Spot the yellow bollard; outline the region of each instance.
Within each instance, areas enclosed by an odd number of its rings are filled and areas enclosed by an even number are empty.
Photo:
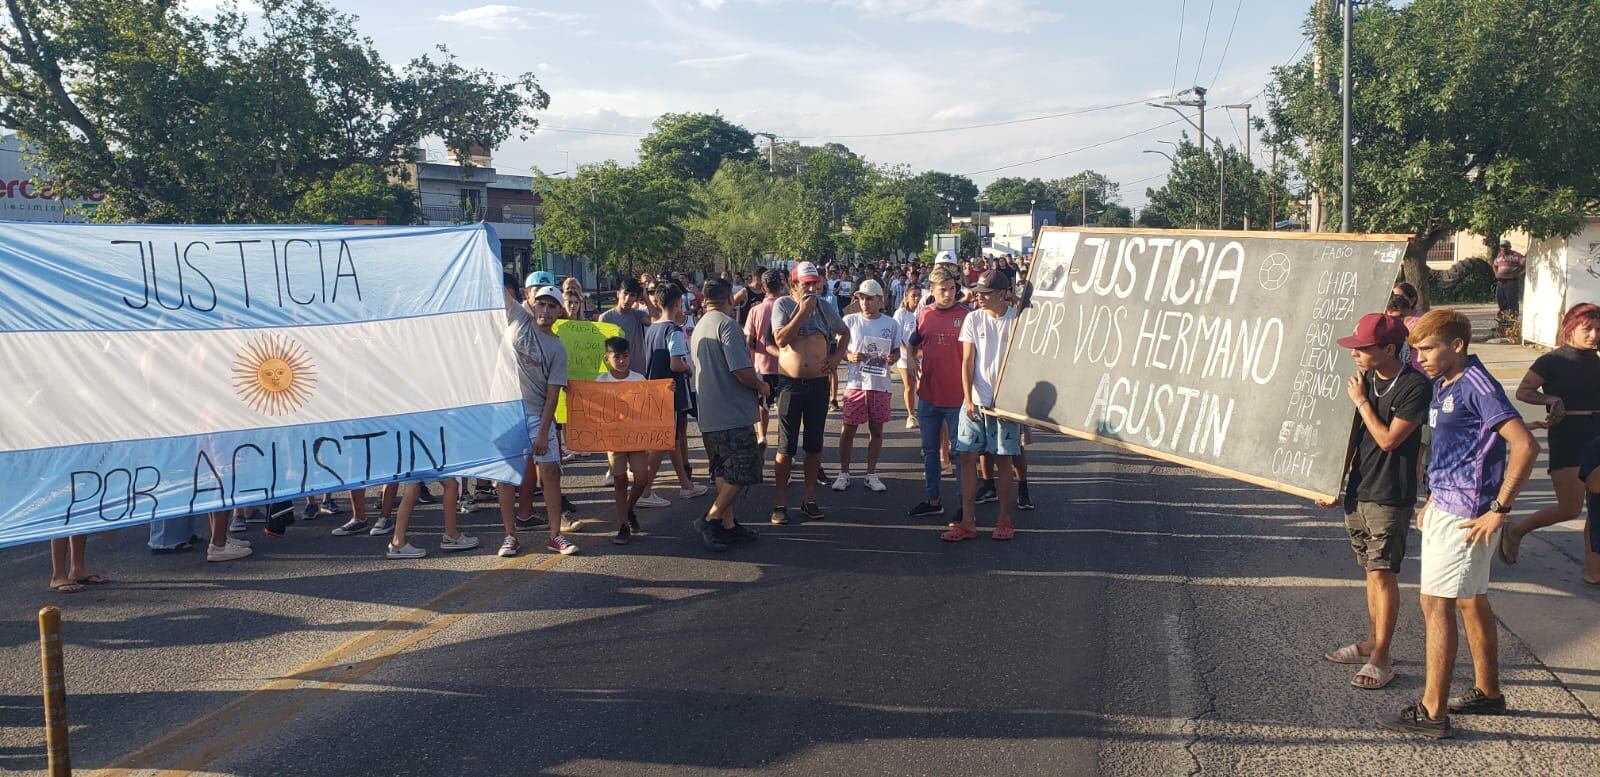
[[[38,614],[43,682],[45,722],[48,763],[48,774],[52,777],[70,777],[71,771],[62,646],[60,635],[60,612],[55,606],[45,606]]]

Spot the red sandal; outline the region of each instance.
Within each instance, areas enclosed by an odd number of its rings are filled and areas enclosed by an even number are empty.
[[[995,540],[1011,540],[1014,536],[1014,526],[1008,522],[1006,523],[998,523],[991,536]]]
[[[976,529],[969,529],[959,524],[952,524],[948,530],[940,535],[940,539],[947,542],[958,542],[978,537],[979,535]]]

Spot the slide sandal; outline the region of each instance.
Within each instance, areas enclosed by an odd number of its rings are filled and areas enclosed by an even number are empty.
[[[1375,690],[1383,688],[1391,682],[1396,675],[1392,669],[1384,669],[1367,662],[1357,673],[1350,683],[1354,687],[1369,690]],[[1360,681],[1364,677],[1374,682],[1370,684],[1365,684]]]
[[[968,529],[960,525],[952,525],[948,530],[940,535],[940,539],[947,542],[958,542],[975,538],[979,536],[978,532],[974,529]]]
[[[1342,664],[1365,664],[1367,656],[1360,654],[1358,644],[1349,644],[1325,655],[1326,660]]]
[[[1010,540],[1014,538],[1014,526],[1009,523],[1002,523],[997,525],[992,534],[993,540]]]

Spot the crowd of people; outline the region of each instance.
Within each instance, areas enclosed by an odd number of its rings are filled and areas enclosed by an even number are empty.
[[[1013,509],[1032,510],[1023,451],[1027,436],[1018,424],[988,416],[1006,338],[1022,303],[1023,265],[1009,260],[960,260],[946,250],[930,264],[874,262],[845,267],[798,262],[787,270],[727,271],[697,284],[688,274],[645,274],[620,282],[615,305],[598,311],[578,281],[537,270],[522,281],[506,275],[507,338],[516,353],[531,451],[521,485],[460,478],[438,480],[439,494],[426,481],[384,485],[371,503],[366,488],[338,494],[153,522],[147,543],[153,555],[184,553],[203,545],[207,562],[235,561],[254,554],[249,527],[259,524],[265,537],[282,538],[291,525],[326,517],[343,518],[332,536],[387,536],[387,558],[416,559],[428,554],[408,539],[417,505],[443,503],[442,552],[480,548],[480,539],[460,530],[459,517],[495,499],[504,533],[497,554],[515,557],[527,532],[543,532],[545,551],[570,555],[580,548],[567,537],[585,524],[562,484],[562,467],[582,455],[565,450],[555,416],[558,397],[569,381],[566,347],[553,330],[559,319],[595,320],[616,326],[623,335],[606,340],[604,381],[671,380],[677,443],[671,451],[609,453],[603,484],[616,506],[607,519],[613,543],[626,544],[641,532],[637,510],[670,507],[673,501],[656,493],[657,471],[670,460],[680,501],[712,496],[694,530],[706,549],[717,553],[760,536],[738,519],[735,503],[742,491],[770,477],[774,485],[770,524],[825,517],[819,490],[887,492],[878,470],[887,425],[893,422],[893,373],[901,375],[906,428],[921,429],[924,494],[907,512],[917,518],[945,515],[942,481],[954,477],[961,501],[941,538],[952,543],[977,537],[977,505],[1000,502],[993,538],[1013,538]],[[64,594],[110,581],[87,568],[84,536],[54,541],[51,589]],[[823,469],[829,417],[838,414],[843,428],[836,438],[837,470]],[[715,490],[697,481],[691,447],[691,420]],[[798,507],[789,506],[796,456],[802,457]],[[865,456],[859,455],[855,439],[866,426]]]

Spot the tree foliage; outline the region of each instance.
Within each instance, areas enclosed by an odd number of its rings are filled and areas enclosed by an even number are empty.
[[[1579,227],[1582,209],[1592,206],[1600,192],[1600,14],[1600,3],[1550,0],[1417,0],[1403,5],[1383,0],[1359,8],[1353,35],[1353,227],[1358,231],[1413,233],[1416,238],[1408,255],[1407,279],[1420,281],[1424,253],[1442,236],[1463,228],[1493,238],[1515,228],[1540,236],[1570,234]],[[1339,49],[1341,29],[1330,13],[1306,21],[1316,51],[1275,73],[1277,98],[1269,111],[1275,128],[1307,145],[1299,167],[1309,186],[1322,193],[1337,215],[1340,173]]]
[[[1089,169],[1073,175],[1045,183],[1049,196],[1049,208],[1057,211],[1059,223],[1068,226],[1082,226],[1085,200],[1087,200],[1088,223],[1105,223],[1099,215],[1118,199],[1120,186],[1102,174]]]
[[[388,225],[416,224],[421,214],[417,196],[409,187],[391,181],[383,171],[373,165],[356,165],[337,172],[329,181],[316,183],[295,204],[288,217],[296,223],[319,224],[343,224],[355,219],[383,219]]]
[[[852,234],[854,247],[859,254],[869,259],[888,255],[902,248],[908,230],[912,209],[905,196],[882,189],[860,196],[853,204]]]
[[[1147,212],[1159,213],[1173,225],[1185,228],[1218,229],[1218,185],[1217,150],[1214,144],[1205,152],[1185,138],[1178,148],[1175,162],[1162,188],[1147,190],[1148,202]],[[1221,149],[1224,171],[1222,229],[1244,229],[1246,215],[1253,230],[1268,228],[1272,195],[1275,190],[1280,202],[1288,196],[1281,179],[1256,167],[1235,146]]]
[[[802,203],[800,185],[795,181],[770,175],[760,161],[727,160],[705,186],[696,187],[695,197],[699,205],[699,215],[688,219],[688,226],[707,235],[715,245],[718,256],[739,267],[778,249],[778,236],[790,211]]]
[[[988,212],[1000,214],[1028,213],[1031,207],[1053,207],[1050,191],[1044,182],[1037,178],[1027,179],[1016,177],[1003,177],[995,180],[985,187],[983,193],[984,205]]]
[[[541,196],[544,219],[538,235],[552,251],[594,257],[606,270],[634,272],[635,268],[660,269],[664,262],[683,247],[685,234],[684,221],[699,213],[688,182],[643,166],[623,167],[612,161],[582,167],[574,177],[556,179],[537,174],[534,187]]]
[[[643,165],[657,168],[672,177],[703,182],[709,181],[726,160],[749,160],[755,158],[754,136],[746,129],[728,121],[718,113],[669,113],[656,118],[651,133],[640,142],[640,158]]]
[[[103,190],[107,197],[99,218],[160,222],[268,222],[282,220],[305,194],[352,165],[390,166],[421,137],[441,136],[449,147],[464,151],[475,143],[489,148],[535,127],[532,111],[547,107],[548,97],[529,73],[510,80],[462,66],[444,49],[395,69],[381,58],[370,40],[357,34],[354,18],[337,12],[322,0],[262,0],[255,19],[228,7],[209,20],[186,15],[174,0],[2,0],[6,18],[0,22],[0,124],[16,129],[41,156],[56,190],[72,198]]]

